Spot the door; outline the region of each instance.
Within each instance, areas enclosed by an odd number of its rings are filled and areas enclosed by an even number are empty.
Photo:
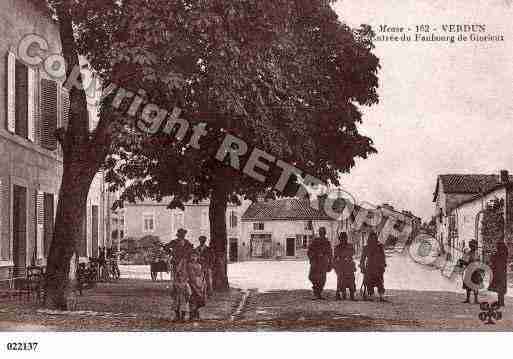
[[[237,262],[238,260],[238,242],[237,238],[230,238],[229,241],[229,261],[232,262]]]
[[[94,205],[90,208],[92,208],[91,223],[91,227],[92,249],[92,257],[98,257],[98,225],[99,225],[98,220],[98,206]]]
[[[15,276],[17,277],[25,274],[26,263],[27,243],[27,191],[25,187],[14,185],[13,190],[13,256],[15,271]]]
[[[286,241],[286,256],[292,257],[295,256],[295,245],[296,239],[294,238],[287,238]]]

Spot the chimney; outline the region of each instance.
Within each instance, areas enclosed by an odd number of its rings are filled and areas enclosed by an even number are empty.
[[[509,182],[509,174],[507,170],[501,170],[500,173],[500,182],[501,184],[505,184]]]

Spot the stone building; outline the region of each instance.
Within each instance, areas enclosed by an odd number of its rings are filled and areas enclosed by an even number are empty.
[[[210,239],[209,204],[208,200],[198,202],[198,203],[189,202],[184,204],[184,210],[178,209],[167,209],[171,198],[166,198],[159,202],[149,200],[135,203],[125,203],[122,212],[123,234],[124,238],[130,238],[139,239],[145,236],[150,235],[157,236],[162,243],[167,243],[176,238],[176,233],[179,228],[183,228],[188,231],[186,237],[194,246],[199,245],[198,240],[199,236],[203,235]],[[226,217],[228,244],[228,256],[230,261],[237,261],[242,259],[243,254],[239,249],[241,234],[241,224],[240,220],[244,211],[249,204],[244,200],[242,205],[238,206],[233,204],[228,204],[226,213]]]
[[[308,199],[290,198],[282,199],[259,201],[251,204],[242,217],[242,242],[239,251],[245,253],[245,257],[249,259],[276,259],[280,258],[303,259],[307,257],[307,248],[313,238],[318,235],[319,227],[325,227],[327,236],[333,247],[338,243],[338,234],[345,231],[348,235],[348,240],[353,244],[356,254],[359,254],[366,243],[369,235],[373,231],[380,235],[388,219],[393,216],[393,222],[396,232],[401,232],[407,223],[411,223],[413,229],[409,234],[409,238],[413,238],[418,231],[420,224],[420,219],[407,211],[398,211],[388,204],[378,206],[374,209],[381,214],[381,223],[373,227],[356,219],[362,208],[356,205],[346,219],[336,220],[326,214],[323,203],[323,198],[319,198],[317,204],[312,204]],[[387,238],[384,242],[391,247],[397,241],[392,238]],[[333,210],[337,211],[337,205],[333,202]],[[338,209],[343,211],[343,206]]]
[[[483,245],[481,235],[482,213],[486,206],[491,200],[498,199],[504,201],[505,239],[511,253],[513,249],[512,245],[513,237],[511,232],[513,228],[513,176],[510,176],[506,170],[501,170],[499,174],[447,174],[438,176],[434,196],[436,224],[436,237],[445,253],[449,253],[451,258],[456,259],[461,257],[464,248],[468,248],[468,242],[475,238],[478,242],[479,250],[482,256]]]
[[[12,273],[14,268],[21,273],[26,266],[34,262],[44,264],[50,246],[62,173],[62,151],[54,135],[55,128],[67,125],[69,102],[67,93],[62,87],[62,83],[51,77],[43,69],[29,66],[21,60],[18,48],[20,41],[29,34],[37,34],[48,42],[48,54],[61,54],[61,43],[57,24],[50,18],[44,0],[6,0],[0,2],[0,25],[2,36],[0,40],[0,259],[0,279]],[[87,223],[84,229],[84,237],[78,248],[80,257],[95,256],[99,245],[104,242],[103,199],[103,183],[101,174],[95,178],[89,194],[87,209]]]

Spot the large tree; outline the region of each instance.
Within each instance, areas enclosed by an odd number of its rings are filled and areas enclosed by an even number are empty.
[[[48,7],[57,21],[62,45],[62,54],[66,64],[66,85],[70,94],[70,112],[67,126],[57,130],[56,135],[62,147],[63,153],[63,173],[57,207],[54,232],[48,257],[46,279],[46,297],[48,306],[66,309],[69,290],[70,261],[83,237],[82,229],[86,218],[84,211],[90,186],[110,150],[113,137],[122,136],[128,118],[111,106],[113,95],[104,97],[98,104],[100,110],[99,123],[91,131],[88,107],[91,103],[85,92],[91,87],[82,88],[81,84],[86,84],[79,75],[83,65],[79,60],[80,55],[85,56],[92,66],[99,83],[88,84],[101,92],[106,89],[143,86],[146,78],[151,78],[152,74],[137,72],[144,66],[151,67],[151,60],[142,52],[131,58],[126,58],[116,50],[134,30],[129,21],[129,13],[138,11],[137,6],[132,6],[129,1],[108,0],[94,1],[64,0],[47,0]],[[144,43],[135,45],[131,48],[135,53],[139,47],[144,47]],[[162,78],[174,78],[176,74],[161,74]],[[155,37],[148,36],[148,41],[155,41]]]
[[[148,96],[168,108],[178,106],[184,118],[209,121],[207,132],[196,146],[191,145],[192,131],[179,141],[164,133],[143,137],[129,131],[115,141],[115,155],[109,162],[108,178],[116,189],[126,186],[122,201],[152,196],[158,200],[168,195],[176,196],[171,206],[180,206],[185,200],[210,198],[211,241],[218,260],[214,273],[216,289],[227,289],[225,211],[228,202],[241,195],[253,198],[258,191],[272,190],[280,174],[276,167],[260,182],[215,159],[216,153],[227,132],[243,139],[250,149],[256,147],[310,175],[337,185],[340,172],[348,171],[354,164],[355,157],[365,158],[375,150],[370,139],[360,134],[356,125],[363,119],[357,105],[372,105],[378,102],[377,92],[379,60],[372,52],[372,32],[368,26],[352,29],[340,22],[328,1],[285,0],[275,1],[170,1],[140,8],[129,21],[138,29],[119,50],[128,58],[143,51],[155,67],[179,75],[180,86],[171,93],[160,90],[167,84],[155,71],[153,81],[155,90]],[[166,44],[146,42],[144,47],[134,50],[134,44],[141,43],[149,33],[165,37]],[[281,195],[295,193],[298,185],[290,181]],[[131,0],[133,6],[143,4],[144,0]],[[162,19],[161,13],[168,14],[168,20]],[[240,160],[246,161],[249,151]]]

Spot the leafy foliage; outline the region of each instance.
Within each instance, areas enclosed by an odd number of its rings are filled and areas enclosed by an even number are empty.
[[[483,243],[483,253],[486,261],[489,259],[495,248],[498,241],[504,241],[504,201],[501,199],[494,199],[487,204],[484,212],[483,213],[481,232]]]
[[[372,105],[378,102],[377,92],[379,60],[372,52],[372,31],[367,25],[354,30],[339,21],[328,1],[194,1],[148,2],[144,0],[125,1],[117,10],[106,11],[102,2],[78,6],[77,11],[87,12],[89,20],[78,26],[80,42],[95,68],[106,74],[116,68],[109,79],[133,90],[144,89],[148,100],[170,109],[175,106],[183,110],[182,117],[197,122],[205,119],[209,123],[208,132],[200,141],[201,149],[197,150],[188,145],[188,137],[180,143],[167,136],[154,136],[143,138],[129,127],[125,127],[115,142],[114,154],[106,164],[110,169],[108,176],[115,190],[127,186],[122,199],[131,201],[144,197],[160,198],[169,194],[176,195],[178,205],[192,196],[206,198],[214,186],[220,183],[230,189],[231,199],[235,200],[234,193],[245,194],[251,197],[275,183],[280,173],[274,170],[263,185],[213,160],[225,133],[230,133],[244,139],[250,148],[257,147],[323,180],[338,184],[339,171],[349,171],[355,164],[355,157],[365,158],[375,151],[371,140],[358,132],[357,124],[363,119],[357,105]],[[97,25],[112,16],[115,28]],[[287,194],[295,193],[296,187],[290,182]]]

